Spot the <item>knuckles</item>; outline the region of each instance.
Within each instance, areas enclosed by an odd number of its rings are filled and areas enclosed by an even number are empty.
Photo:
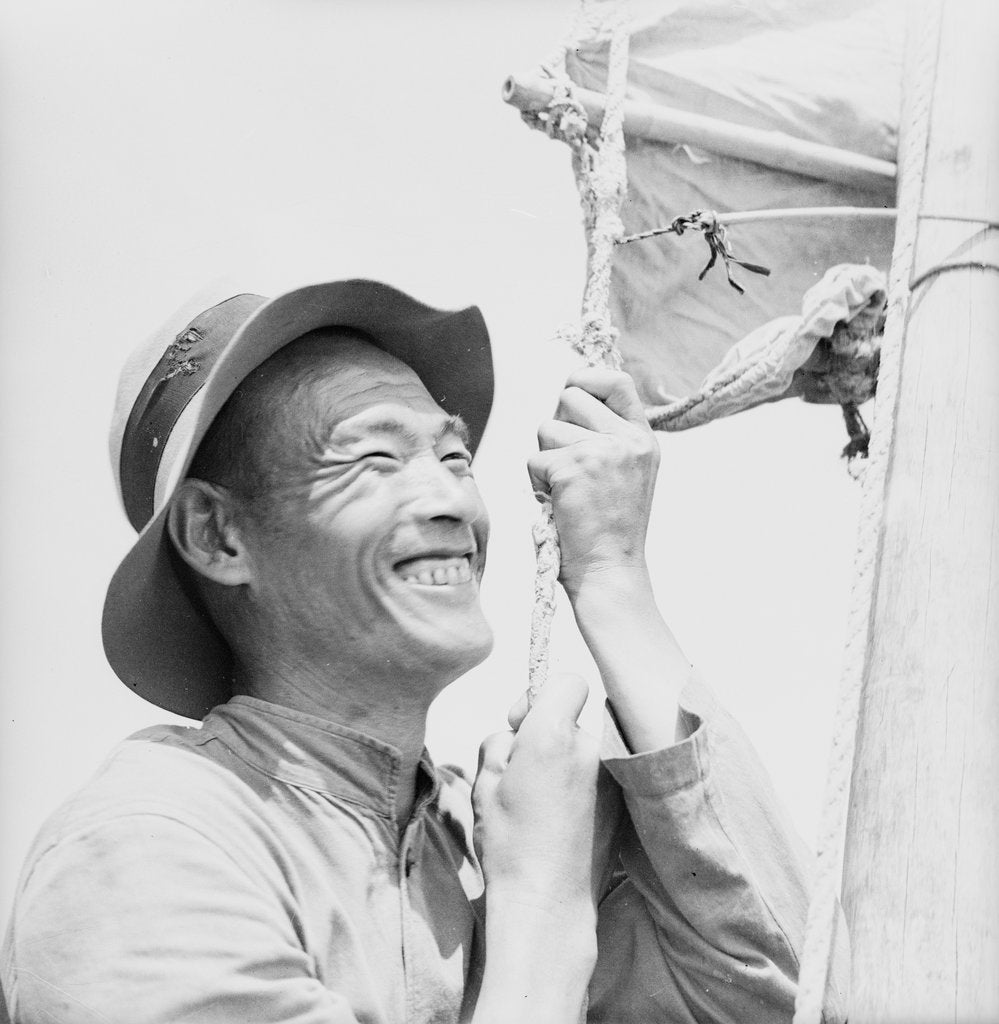
[[[637,470],[657,470],[660,458],[660,450],[653,433],[629,424],[624,424],[619,432],[611,434],[593,432],[590,436],[571,445],[563,447],[558,446],[543,426],[538,433],[541,456],[535,455],[528,459],[529,470],[536,475],[542,474],[545,468],[551,465],[552,460],[544,456],[555,454],[560,468],[571,465],[584,472],[605,477],[608,471],[617,468],[631,468]]]
[[[599,744],[596,739],[570,721],[566,720],[548,726],[540,736],[532,737],[536,755],[554,774],[560,767],[572,775],[582,775],[596,771],[600,760]]]
[[[565,388],[576,387],[588,391],[595,389],[606,391],[613,390],[619,390],[623,393],[629,392],[637,394],[632,377],[624,371],[603,367],[580,367],[569,374],[566,380]]]

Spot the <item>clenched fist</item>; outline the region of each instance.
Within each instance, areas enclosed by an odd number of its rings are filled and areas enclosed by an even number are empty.
[[[541,424],[538,433],[540,451],[529,460],[528,469],[534,491],[551,495],[560,542],[562,565],[560,580],[572,598],[585,578],[609,569],[645,568],[645,542],[659,459],[659,447],[631,378],[623,372],[590,367],[571,374],[561,394],[554,418]]]

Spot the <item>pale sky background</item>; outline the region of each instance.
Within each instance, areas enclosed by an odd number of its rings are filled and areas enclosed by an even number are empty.
[[[530,527],[537,513],[523,464],[575,358],[551,338],[557,326],[578,314],[584,243],[567,149],[526,128],[498,95],[504,76],[546,58],[570,21],[576,1],[396,0],[23,0],[4,8],[0,48],[0,262],[3,374],[0,380],[0,582],[0,922],[6,923],[20,865],[38,825],[94,771],[117,739],[170,716],[127,691],[105,664],[98,631],[104,587],[133,536],[115,498],[105,445],[118,369],[129,350],[202,284],[221,275],[262,293],[326,278],[375,276],[440,307],[480,304],[492,331],[498,379],[496,412],[477,461],[477,476],[492,514],[493,532],[484,601],[498,639],[493,658],[447,691],[434,710],[429,741],[434,757],[473,767],[479,740],[505,725],[505,711],[524,688],[533,573]],[[814,842],[845,628],[859,495],[837,454],[845,439],[839,410],[792,403],[768,407],[686,434],[666,435],[649,553],[661,606],[686,652],[746,727],[806,842]],[[563,602],[554,633],[553,668],[580,671],[592,682],[583,724],[600,726],[600,686]]]

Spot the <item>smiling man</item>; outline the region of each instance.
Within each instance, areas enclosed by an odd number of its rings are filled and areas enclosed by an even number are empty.
[[[603,678],[611,707],[604,752],[574,724],[587,694],[580,679],[552,678],[530,709],[524,699],[511,711],[510,728],[483,743],[474,795],[459,774],[434,766],[423,745],[428,708],[444,687],[488,656],[493,639],[478,600],[490,529],[470,467],[493,399],[489,340],[478,311],[439,312],[374,281],[347,281],[299,289],[272,300],[249,294],[183,310],[135,354],[123,373],[112,436],[112,457],[124,507],[140,536],[110,582],[103,620],[105,651],[117,675],[143,697],[202,724],[148,729],[124,741],[98,773],[42,830],[25,867],[4,949],[3,983],[14,1022],[288,1022],[334,1024],[551,1022],[772,1021],[790,1018],[807,897],[800,852],[784,826],[767,780],[740,733],[696,680],[655,606],[643,549],[659,452],[629,378],[619,373],[580,370],[570,380],[528,466],[534,487],[552,495],[562,542],[562,581]]]

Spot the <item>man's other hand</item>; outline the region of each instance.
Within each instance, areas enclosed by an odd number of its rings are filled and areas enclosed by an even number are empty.
[[[599,763],[598,742],[575,724],[587,696],[587,686],[579,676],[555,675],[548,682],[527,714],[515,714],[516,730],[492,735],[482,744],[473,796],[475,815],[475,845],[485,874],[488,917],[511,910],[526,924],[526,919],[593,929],[595,922],[592,893],[593,847]]]
[[[659,448],[631,378],[623,372],[588,367],[571,374],[560,396],[554,418],[541,424],[538,433],[540,451],[527,462],[534,492],[551,495],[562,555],[561,581],[572,598],[586,577],[608,570],[644,568],[646,535],[659,460]]]

